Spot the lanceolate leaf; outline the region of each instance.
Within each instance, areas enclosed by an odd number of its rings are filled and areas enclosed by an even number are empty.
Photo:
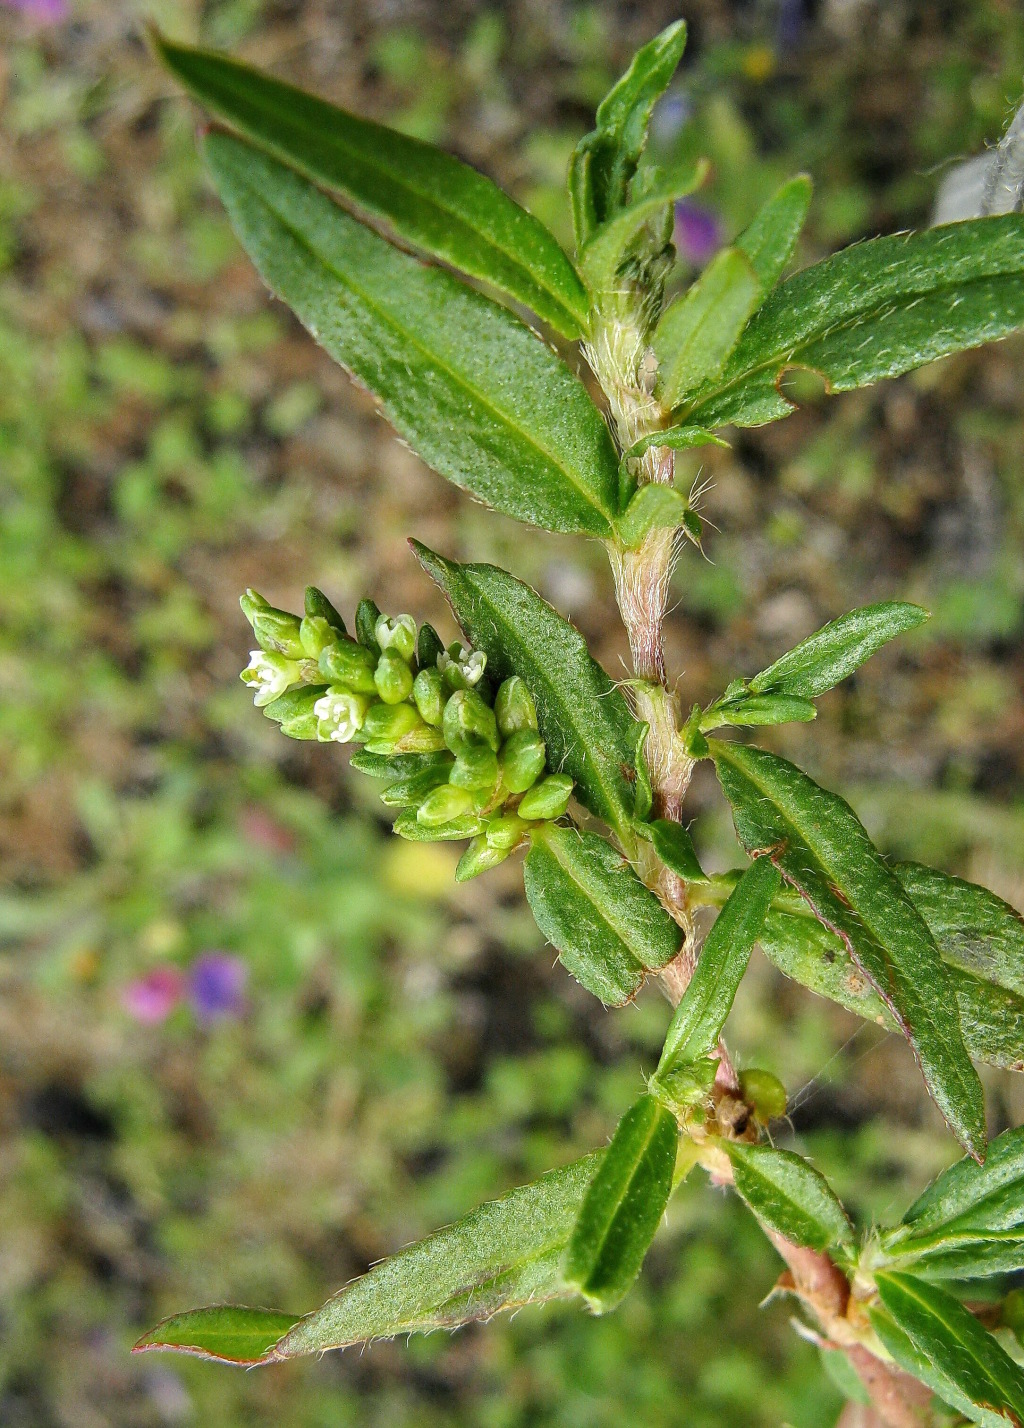
[[[656,327],[652,345],[659,361],[658,395],[666,408],[675,408],[691,390],[719,374],[763,294],[749,257],[733,247],[717,254],[690,288],[667,308]]]
[[[806,217],[811,197],[811,180],[805,175],[800,175],[786,182],[761,209],[750,224],[737,239],[735,246],[744,252],[750,261],[763,293],[769,293],[781,276],[791,256]]]
[[[927,922],[946,961],[980,978],[997,983],[1008,990],[1024,995],[1024,919],[1019,912],[987,889],[957,877],[914,863],[896,864],[895,872]]]
[[[764,1144],[722,1142],[732,1163],[736,1189],[758,1218],[770,1228],[797,1244],[817,1250],[848,1248],[853,1244],[853,1231],[841,1204],[824,1177],[799,1155]]]
[[[707,882],[708,878],[701,867],[689,833],[681,824],[662,819],[654,819],[650,823],[637,827],[636,831],[651,842],[660,859],[668,868],[686,881]]]
[[[850,957],[841,939],[813,918],[808,907],[804,911],[772,907],[760,938],[762,949],[781,971],[814,991],[879,1024],[889,1026],[896,1025],[880,997]],[[964,935],[947,940],[944,925],[933,916],[933,907],[912,897],[937,943],[945,968],[945,975],[956,996],[964,1044],[972,1057],[1007,1069],[1024,1070],[1024,997],[994,981],[1001,973],[997,964],[988,969],[993,980],[986,980],[986,972],[965,971],[960,964],[965,944]],[[910,892],[914,890],[904,880],[905,864],[893,869]],[[971,891],[986,892],[966,883]],[[971,947],[982,945],[972,940]]]
[[[769,851],[786,879],[808,899],[817,917],[839,934],[855,962],[887,1004],[914,1049],[930,1092],[967,1151],[981,1158],[986,1141],[982,1089],[963,1043],[956,1003],[932,936],[906,893],[875,848],[847,802],[820,787],[789,762],[762,750],[710,739],[709,744],[722,787],[730,803],[738,835],[749,853]]]
[[[275,1347],[275,1360],[412,1332],[422,1332],[489,1318],[501,1310],[566,1295],[558,1269],[588,1185],[602,1157],[597,1152],[481,1206],[462,1219],[376,1265],[295,1326]]]
[[[882,602],[855,610],[825,625],[747,682],[752,693],[775,693],[811,698],[819,696],[851,674],[886,643],[898,635],[920,624],[930,616],[922,607],[904,602]]]
[[[728,443],[719,437],[703,428],[694,426],[675,426],[649,434],[638,441],[624,453],[622,460],[640,458],[650,447],[664,447],[672,449],[687,449],[697,446],[711,444],[721,447],[728,448]]]
[[[515,672],[523,678],[536,701],[540,731],[547,743],[548,765],[575,780],[577,797],[594,813],[628,838],[634,801],[633,785],[627,776],[633,765],[639,730],[621,694],[590,655],[583,637],[532,589],[496,567],[484,564],[460,565],[435,554],[417,542],[411,542],[417,557],[447,598],[462,629],[473,644],[487,654],[489,672],[498,683]]]
[[[952,1295],[913,1276],[895,1272],[879,1272],[876,1279],[882,1312],[872,1311],[871,1320],[880,1338],[900,1366],[920,1378],[950,1405],[984,1428],[997,1428],[1024,1423],[1024,1374],[990,1333]]]
[[[567,1249],[563,1273],[566,1284],[581,1293],[595,1312],[602,1313],[616,1306],[636,1278],[671,1194],[678,1142],[676,1118],[650,1095],[643,1095],[623,1117],[590,1185]]]
[[[669,26],[636,53],[628,69],[598,107],[594,130],[581,141],[571,159],[569,181],[577,246],[580,250],[597,228],[627,203],[630,185],[646,141],[648,124],[653,106],[668,85],[680,61],[686,42],[686,26],[681,20]]]
[[[733,700],[723,701],[712,706],[700,721],[700,728],[703,733],[722,726],[762,727],[790,722],[809,722],[816,718],[816,707],[808,700],[798,696],[780,693],[771,693],[764,695],[743,695]]]
[[[177,1314],[165,1319],[136,1343],[132,1351],[171,1350],[209,1359],[246,1366],[267,1362],[273,1355],[274,1344],[299,1320],[299,1316],[271,1310],[242,1306],[218,1305]]]
[[[443,475],[501,511],[550,529],[607,536],[617,503],[617,461],[606,426],[581,384],[553,352],[512,314],[441,269],[427,267],[392,246],[347,213],[303,177],[243,141],[215,132],[204,144],[211,172],[241,240],[270,287],[291,307],[320,343],[380,400],[387,417],[422,457]]]
[[[423,252],[490,284],[527,306],[567,338],[579,337],[587,328],[588,296],[573,266],[549,231],[486,177],[442,150],[355,115],[221,55],[156,39],[158,50],[168,67],[201,104],[259,146],[305,176],[336,191],[368,215],[385,222],[395,235]]]
[[[749,325],[720,375],[691,396],[685,407],[686,420],[712,427],[726,424],[757,425],[787,415],[793,408],[777,387],[787,366],[802,366],[822,373],[832,391],[844,391],[905,372],[943,356],[1004,336],[1024,324],[1024,217],[1008,215],[951,224],[922,233],[893,235],[855,245],[783,282],[769,297]]]
[[[675,1066],[705,1057],[715,1049],[769,907],[781,884],[781,875],[768,857],[754,861],[741,876],[706,938],[693,975],[670,1023],[656,1076],[669,1075]]]
[[[604,838],[548,823],[534,830],[524,872],[527,898],[540,929],[558,951],[564,966],[589,990],[607,1004],[622,1005],[636,995],[648,972],[660,969],[677,954],[681,939],[680,930],[622,857]]]

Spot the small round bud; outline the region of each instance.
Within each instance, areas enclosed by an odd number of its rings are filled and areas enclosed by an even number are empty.
[[[375,659],[371,652],[346,637],[339,637],[338,642],[322,650],[318,662],[319,670],[326,680],[333,684],[343,684],[358,693],[373,693],[377,690],[374,681]]]
[[[535,704],[524,682],[519,676],[512,675],[499,686],[495,699],[494,707],[498,728],[504,738],[521,730],[537,730],[538,726]]]
[[[304,609],[306,616],[324,618],[334,631],[342,635],[347,633],[343,619],[331,602],[317,587],[311,585],[306,587],[304,599]]]
[[[402,614],[393,618],[380,614],[375,624],[375,638],[382,651],[393,649],[404,659],[411,662],[414,656],[416,645],[416,623],[412,615]]]
[[[511,734],[501,747],[500,760],[501,771],[504,784],[511,793],[523,793],[533,785],[543,772],[546,764],[546,747],[539,735],[531,730],[524,729]]]
[[[466,744],[485,743],[497,753],[499,746],[499,740],[494,712],[474,690],[456,690],[447,701],[443,717],[443,730],[445,742],[454,753],[458,754]]]
[[[409,703],[390,705],[376,702],[368,709],[362,731],[368,753],[383,754],[437,752],[445,746],[439,731],[426,725],[413,705]]]
[[[461,750],[449,774],[449,781],[454,785],[473,792],[492,791],[495,787],[498,777],[498,759],[493,750],[487,745],[467,745]]]
[[[417,822],[427,827],[439,826],[473,812],[473,800],[468,791],[453,786],[449,784],[444,784],[430,792],[417,809]]]
[[[772,1072],[759,1068],[751,1068],[740,1073],[739,1077],[741,1094],[745,1102],[753,1109],[756,1119],[764,1124],[785,1114],[787,1103],[787,1093],[784,1085]]]
[[[374,672],[374,682],[381,699],[387,704],[396,705],[408,699],[413,690],[413,675],[408,663],[396,649],[388,648],[383,650]]]
[[[528,831],[526,823],[516,814],[507,814],[491,819],[485,830],[485,838],[490,847],[507,851],[514,849],[523,839]]]
[[[349,743],[362,726],[370,703],[368,696],[355,693],[344,687],[331,687],[317,700],[313,707],[318,720],[316,736],[320,742]]]
[[[254,705],[262,709],[276,700],[301,678],[301,670],[297,663],[281,654],[261,650],[251,651],[249,664],[240,676],[241,680],[254,691]]]
[[[527,791],[517,809],[522,818],[532,820],[551,820],[562,816],[566,811],[573,787],[573,780],[564,774],[552,774],[543,779]]]
[[[380,648],[377,643],[375,631],[377,621],[380,617],[381,612],[375,602],[368,598],[363,598],[357,605],[355,617],[356,638],[358,642],[373,653],[376,658],[380,655]]]
[[[456,869],[455,877],[457,882],[464,882],[498,865],[508,857],[510,850],[492,847],[484,836],[478,836],[473,839],[460,859]]]
[[[417,708],[425,722],[434,727],[441,727],[447,694],[443,687],[441,672],[435,667],[425,667],[416,675],[412,688],[413,698]]]
[[[438,655],[437,664],[449,688],[453,690],[472,688],[478,684],[482,678],[486,667],[487,657],[483,651],[475,651],[460,642],[453,642],[447,650]]]
[[[323,616],[305,616],[299,624],[299,637],[304,653],[311,659],[318,660],[322,652],[334,644],[338,634]]]
[[[438,657],[444,652],[444,646],[438,634],[430,624],[425,622],[421,625],[418,633],[416,650],[418,666],[422,670],[437,668]]]

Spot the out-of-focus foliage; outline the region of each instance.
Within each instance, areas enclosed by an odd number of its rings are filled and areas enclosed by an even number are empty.
[[[290,609],[309,578],[347,608],[362,591],[455,631],[403,545],[410,529],[436,548],[508,564],[578,622],[610,671],[619,667],[612,602],[598,557],[487,517],[423,470],[280,309],[270,307],[203,183],[188,122],[134,30],[144,10],[181,38],[229,46],[362,112],[443,143],[505,183],[567,239],[564,166],[599,97],[634,46],[674,13],[612,6],[396,6],[385,20],[359,5],[68,3],[0,8],[0,1419],[7,1425],[420,1425],[825,1423],[831,1413],[813,1351],[789,1335],[785,1307],[753,1308],[778,1268],[743,1209],[700,1188],[679,1193],[640,1284],[617,1314],[596,1322],[552,1306],[491,1326],[247,1376],[209,1365],[127,1359],[132,1338],[165,1312],[223,1298],[303,1309],[402,1244],[608,1137],[659,1046],[669,1012],[655,994],[620,1012],[594,1010],[540,943],[509,864],[448,902],[454,859],[443,847],[386,842],[372,790],[342,775],[335,749],[286,744],[253,712],[236,676],[248,643],[235,592],[252,583]],[[751,671],[850,604],[900,595],[936,612],[928,627],[823,700],[817,725],[779,728],[771,746],[842,779],[885,849],[982,879],[1020,907],[1024,856],[1024,499],[1019,340],[872,391],[815,404],[785,424],[685,458],[715,481],[703,511],[729,532],[683,562],[668,651],[698,701],[713,697],[731,665]],[[808,169],[817,194],[801,262],[865,234],[925,223],[939,164],[995,139],[1020,91],[1024,18],[1001,0],[955,4],[943,21],[912,4],[803,6],[694,0],[687,65],[655,118],[664,160],[711,153],[711,180],[683,203],[677,241],[730,242],[784,177]],[[792,1112],[804,1144],[863,1219],[905,1201],[952,1152],[901,1048],[870,1027],[831,1060],[859,1024],[779,979],[758,956],[729,1029],[747,1059],[811,1086]],[[728,866],[735,846],[695,785],[696,845],[706,867]],[[200,996],[196,970],[211,951],[240,959],[245,998]],[[1024,1115],[1008,1077],[986,1072],[994,1123]],[[160,1006],[138,983],[168,973]]]

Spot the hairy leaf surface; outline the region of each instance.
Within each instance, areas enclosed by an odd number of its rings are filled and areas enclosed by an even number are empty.
[[[498,568],[487,564],[462,565],[439,556],[414,540],[413,549],[424,568],[442,590],[467,638],[487,655],[489,672],[498,683],[513,673],[523,677],[536,702],[540,731],[546,742],[550,767],[575,779],[577,797],[595,814],[628,837],[635,794],[628,774],[632,769],[640,729],[619,691],[592,657],[580,633],[527,585]]]
[[[854,610],[825,625],[747,682],[753,693],[775,693],[810,698],[819,696],[846,678],[889,641],[902,633],[919,625],[930,616],[922,607],[904,602],[883,602]]]
[[[581,984],[607,1004],[622,1005],[636,995],[648,972],[660,969],[678,953],[681,931],[623,858],[605,839],[573,828],[547,824],[534,830],[524,872],[527,899],[540,929],[558,951],[562,963]]]
[[[791,763],[763,750],[710,739],[709,744],[722,787],[731,806],[738,836],[749,854],[768,850],[786,879],[806,897],[817,917],[839,934],[851,956],[885,1002],[913,1047],[931,1094],[963,1146],[978,1157],[984,1154],[985,1127],[982,1089],[963,1043],[956,1001],[933,938],[907,894],[874,847],[858,818],[842,798],[820,787]]]
[[[397,249],[355,219],[301,175],[242,140],[214,132],[204,146],[214,180],[243,244],[270,287],[288,304],[323,347],[377,397],[394,427],[435,470],[497,509],[552,530],[607,535],[618,504],[618,463],[607,428],[580,382],[544,343],[512,314],[441,269],[431,268]]]
[[[837,1247],[848,1248],[853,1244],[853,1231],[842,1205],[824,1177],[801,1156],[763,1143],[722,1142],[732,1163],[736,1189],[752,1210],[767,1226],[797,1244],[820,1251]]]
[[[588,303],[586,292],[570,260],[544,225],[477,170],[435,147],[356,115],[222,55],[157,39],[158,50],[166,65],[201,104],[244,136],[303,175],[339,193],[364,213],[385,222],[395,235],[425,253],[490,284],[530,308],[564,336],[575,339],[586,330]]]
[[[735,246],[748,256],[763,293],[768,294],[780,278],[791,256],[808,211],[812,191],[811,180],[805,175],[798,175],[784,184],[763,206],[752,221],[736,240]]]

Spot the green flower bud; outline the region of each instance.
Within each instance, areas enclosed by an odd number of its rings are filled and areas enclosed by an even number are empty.
[[[428,794],[417,810],[417,820],[422,826],[433,827],[447,823],[471,813],[473,809],[473,801],[470,792],[447,783]]]
[[[380,792],[379,797],[386,806],[403,808],[408,807],[417,808],[433,790],[447,783],[450,762],[440,766],[432,766],[418,772],[409,777],[397,779]]]
[[[443,728],[445,742],[456,755],[468,744],[486,744],[497,753],[499,746],[499,739],[493,710],[486,704],[479,694],[472,690],[457,690],[449,698],[444,709]]]
[[[453,841],[471,838],[480,833],[481,821],[476,815],[468,814],[441,825],[426,826],[418,821],[416,810],[410,808],[403,811],[394,822],[393,831],[401,837],[414,841]]]
[[[320,742],[349,743],[361,728],[371,701],[367,695],[356,693],[342,686],[332,686],[315,702],[314,711],[318,718],[317,737]]]
[[[438,658],[444,651],[443,643],[434,628],[428,623],[424,623],[420,627],[417,639],[417,660],[420,670],[436,669]]]
[[[485,837],[478,836],[473,839],[460,859],[456,869],[455,876],[457,882],[464,882],[498,865],[508,857],[510,850],[492,847]]]
[[[251,652],[249,664],[240,676],[241,680],[254,691],[254,705],[262,709],[279,698],[292,685],[300,681],[302,672],[297,663],[281,654],[259,650]]]
[[[521,817],[514,813],[504,815],[491,819],[485,830],[485,838],[490,847],[510,852],[522,841],[528,831],[527,825]]]
[[[299,632],[300,641],[304,652],[309,658],[317,660],[323,651],[333,645],[337,639],[338,633],[323,616],[305,616],[300,623]]]
[[[359,601],[356,611],[355,618],[356,637],[359,643],[372,652],[375,657],[379,657],[380,649],[376,639],[376,625],[381,613],[376,603],[367,597]]]
[[[317,738],[319,718],[315,711],[316,702],[327,692],[323,686],[307,686],[290,690],[269,704],[264,711],[266,716],[280,724],[282,732],[292,739],[312,740]]]
[[[416,622],[410,614],[402,614],[392,619],[382,613],[375,623],[374,631],[377,644],[383,650],[394,650],[406,661],[412,661],[416,646]]]
[[[252,588],[247,588],[244,594],[239,599],[240,608],[251,625],[256,614],[273,608],[261,594]]]
[[[759,1068],[751,1068],[740,1073],[739,1079],[741,1095],[748,1105],[753,1109],[756,1119],[764,1124],[785,1114],[787,1105],[787,1095],[785,1087],[778,1077],[766,1070]]]
[[[498,778],[498,757],[488,745],[465,745],[458,755],[449,775],[449,780],[453,785],[474,792],[493,792]]]
[[[375,693],[376,687],[374,679],[375,659],[372,653],[346,637],[339,637],[338,642],[324,649],[319,657],[318,664],[321,673],[331,684],[344,684],[354,691],[362,693]]]
[[[501,747],[500,762],[503,782],[511,793],[523,793],[532,786],[543,772],[546,764],[546,746],[539,734],[527,729],[522,729],[510,735]]]
[[[408,663],[396,649],[388,648],[382,652],[374,674],[374,682],[381,699],[387,704],[396,705],[408,699],[413,690],[413,675]]]
[[[440,670],[447,686],[452,690],[468,689],[478,685],[483,676],[487,661],[486,653],[479,651],[475,651],[460,642],[453,642],[448,649],[437,656],[437,666]]]
[[[317,587],[310,585],[305,588],[304,609],[306,616],[322,618],[336,631],[343,636],[347,633],[343,619],[331,602]]]
[[[271,606],[259,593],[248,588],[239,602],[243,612],[251,625],[261,647],[268,652],[280,653],[292,659],[301,659],[305,653],[300,640],[300,622],[297,616]]]
[[[443,687],[441,672],[435,667],[425,667],[417,674],[413,683],[413,698],[417,708],[423,719],[431,726],[441,727],[447,695]]]
[[[537,730],[538,724],[534,701],[524,682],[519,676],[513,675],[504,681],[499,687],[495,698],[494,709],[499,730],[504,738],[522,730]]]
[[[382,754],[428,752],[443,749],[444,745],[439,731],[430,728],[420,717],[417,710],[409,703],[390,705],[379,703],[371,705],[366,715],[362,730],[368,752]]]
[[[525,794],[518,807],[518,812],[522,818],[532,820],[549,820],[558,818],[566,812],[573,787],[573,780],[566,775],[560,774],[552,774],[538,782]]]

